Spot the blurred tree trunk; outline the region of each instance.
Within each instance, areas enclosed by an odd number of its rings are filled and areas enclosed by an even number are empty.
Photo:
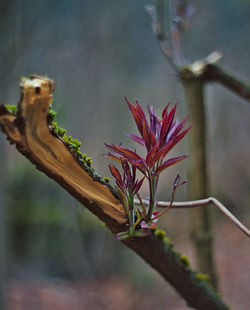
[[[6,162],[5,158],[5,154],[3,144],[3,139],[1,136],[0,141],[0,170],[1,174],[0,183],[0,309],[5,309],[5,286],[6,256],[6,249],[5,236],[6,238],[5,229],[5,208],[4,191],[3,189],[5,176],[5,172],[4,163]]]
[[[206,120],[204,102],[204,81],[200,78],[195,77],[190,74],[182,74],[182,84],[184,88],[187,106],[188,106],[190,121],[193,126],[189,136],[189,148],[188,185],[188,196],[190,200],[195,200],[207,197],[207,176],[206,153]],[[210,276],[212,284],[217,288],[216,273],[215,266],[213,260],[213,255],[212,238],[210,218],[209,207],[206,207],[198,209],[188,209],[189,215],[191,238],[194,245],[196,258],[199,269]]]

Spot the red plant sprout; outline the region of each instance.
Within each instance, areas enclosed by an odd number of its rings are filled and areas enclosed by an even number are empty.
[[[110,152],[105,156],[114,160],[121,161],[126,175],[128,170],[124,165],[127,167],[129,162],[132,166],[133,171],[138,170],[142,172],[148,181],[149,187],[149,205],[146,214],[141,215],[141,221],[144,228],[154,225],[154,219],[159,218],[159,213],[156,217],[153,213],[157,205],[155,198],[160,174],[167,168],[187,158],[186,155],[179,156],[166,159],[166,157],[174,147],[188,132],[191,128],[191,126],[186,129],[183,129],[187,120],[187,116],[182,122],[178,122],[175,118],[177,103],[169,110],[170,103],[163,109],[161,120],[155,113],[153,107],[148,107],[149,122],[142,108],[137,101],[133,106],[126,97],[125,99],[132,114],[140,135],[127,134],[131,139],[142,146],[146,149],[146,156],[144,157],[140,156],[136,151],[133,151],[120,145],[106,145]],[[112,166],[111,173],[115,177],[117,185],[121,192],[124,187],[125,178],[122,180],[121,176],[118,175],[118,170]],[[173,191],[174,193],[179,185],[180,180],[179,176]],[[128,193],[128,188],[126,188],[126,193]]]
[[[115,238],[117,240],[122,240],[134,236],[145,236],[151,234],[150,229],[144,230],[137,229],[135,233],[136,226],[140,223],[141,219],[141,215],[139,211],[137,213],[137,222],[135,219],[134,196],[137,194],[141,187],[145,178],[144,176],[139,182],[136,178],[136,168],[134,165],[130,165],[126,160],[121,160],[121,164],[123,171],[123,176],[121,176],[120,171],[113,165],[109,165],[109,169],[115,180],[117,187],[118,192],[123,203],[124,208],[128,216],[129,220],[129,231],[123,232],[116,235]]]
[[[124,160],[121,160],[122,167],[123,171],[123,178],[121,175],[118,169],[113,165],[109,165],[110,171],[111,173],[115,179],[118,191],[121,198],[123,202],[125,210],[128,214],[133,208],[133,201],[135,194],[137,194],[143,183],[145,177],[143,177],[140,181],[136,180],[136,167],[132,165],[132,172],[128,162]]]

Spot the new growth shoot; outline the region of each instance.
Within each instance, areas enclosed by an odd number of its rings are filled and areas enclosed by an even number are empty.
[[[173,148],[188,132],[192,128],[183,129],[188,118],[185,118],[182,122],[178,122],[175,118],[176,108],[176,102],[169,112],[170,103],[165,107],[162,113],[161,120],[155,113],[153,107],[148,107],[148,119],[139,103],[132,104],[125,98],[128,106],[132,114],[140,135],[128,134],[131,139],[145,148],[146,152],[146,156],[142,157],[137,152],[121,146],[105,144],[110,151],[105,157],[118,161],[121,165],[122,171],[122,175],[114,165],[110,165],[110,171],[116,182],[118,192],[128,217],[129,230],[116,235],[116,239],[123,240],[129,237],[139,237],[146,236],[151,234],[151,230],[156,228],[156,222],[160,216],[167,212],[168,208],[159,213],[157,210],[157,204],[156,195],[160,174],[169,167],[185,159],[186,155],[165,159]],[[148,204],[144,204],[138,193],[144,181],[148,183],[149,196]],[[175,191],[180,186],[185,183],[180,181],[179,174],[174,182],[172,192],[171,205],[174,200]],[[141,180],[136,180],[136,173],[138,169],[144,175]],[[134,198],[135,194],[141,203],[135,209]]]

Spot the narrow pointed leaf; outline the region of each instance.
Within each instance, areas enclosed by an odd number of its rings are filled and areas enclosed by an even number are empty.
[[[184,120],[177,125],[172,127],[168,134],[168,140],[172,137],[170,136],[175,136],[181,131],[185,124],[188,118],[188,115]]]
[[[141,117],[141,119],[146,119],[146,117],[143,110],[140,105],[138,101],[137,100],[135,106]]]
[[[154,134],[155,136],[156,132],[156,120],[157,118],[154,112],[154,111],[153,107],[148,106],[148,111],[150,119],[150,127],[152,131]]]
[[[110,159],[115,160],[120,162],[121,160],[121,156],[119,155],[120,156],[116,155],[113,154],[109,153],[107,153],[109,154],[104,154],[105,157]]]
[[[162,119],[168,115],[168,112],[167,111],[170,105],[170,102],[169,102],[164,109],[162,113]]]
[[[126,133],[126,135],[139,144],[143,146],[145,146],[145,144],[144,140],[140,137],[136,135],[132,134]]]
[[[126,159],[132,162],[135,161],[137,165],[143,164],[143,159],[136,153],[126,148],[120,146],[112,145],[105,144],[107,148],[108,148],[114,153],[119,155],[125,159]]]
[[[175,158],[172,158],[167,160],[158,167],[155,172],[154,175],[158,175],[159,174],[164,170],[169,167],[187,158],[187,156],[185,155],[181,156]]]
[[[136,193],[137,195],[137,193],[140,189],[144,181],[145,177],[143,177],[139,182],[135,183],[132,189],[132,194],[130,194],[134,196]]]
[[[117,182],[118,181],[121,185],[122,183],[122,178],[120,173],[118,169],[113,165],[109,165],[109,168],[111,173]]]
[[[146,120],[143,120],[142,125],[143,139],[147,148],[148,152],[151,148],[151,135],[150,131],[151,131],[148,125]]]
[[[150,168],[154,167],[152,166],[157,162],[153,160],[154,156],[158,149],[160,144],[160,142],[158,142],[150,151],[147,155],[146,160],[146,162],[149,168]]]
[[[163,146],[164,145],[166,141],[167,135],[172,125],[174,118],[176,110],[176,103],[171,110],[168,115],[165,113],[163,118],[162,121],[162,126],[160,134],[161,146]]]
[[[170,150],[182,139],[186,136],[185,135],[189,132],[189,130],[193,127],[191,126],[189,127],[178,135],[176,136],[168,142],[169,148],[166,148],[166,152],[165,150],[163,157],[165,157]]]
[[[126,187],[128,188],[130,184],[132,177],[131,178],[131,173],[129,165],[127,161],[123,160],[122,161],[122,166],[124,173],[124,175],[123,182],[126,183]]]

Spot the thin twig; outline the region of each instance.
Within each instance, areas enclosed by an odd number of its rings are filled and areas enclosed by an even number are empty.
[[[150,17],[152,30],[158,40],[162,51],[169,63],[177,73],[181,70],[180,69],[177,64],[173,61],[172,53],[171,50],[170,45],[163,31],[158,13],[154,5],[150,4],[149,4],[145,6],[145,8]]]
[[[203,75],[205,81],[216,81],[220,83],[241,97],[247,99],[245,100],[250,100],[250,84],[244,82],[232,75],[228,73],[218,66],[214,64],[208,63],[200,62],[198,63],[203,63],[202,71],[200,75]],[[163,29],[162,30],[162,25],[160,17],[155,6],[151,4],[147,4],[145,8],[150,17],[151,25],[153,32],[158,40],[161,49],[166,58],[169,63],[177,73],[181,73],[181,68],[176,64],[173,58],[173,51],[170,40],[166,36]]]
[[[205,69],[204,72],[205,78],[209,81],[216,81],[220,83],[241,97],[249,101],[250,99],[250,82],[246,83],[237,78],[231,74],[227,72],[218,66],[213,64],[208,64]]]
[[[222,211],[240,230],[250,238],[250,231],[232,214],[221,202],[216,199],[212,197],[209,197],[209,198],[198,200],[183,202],[172,202],[174,203],[168,202],[163,202],[161,201],[157,203],[157,206],[161,208],[167,208],[171,207],[171,209],[174,208],[180,209],[181,208],[189,208],[205,206],[211,204],[212,204]],[[140,204],[139,200],[135,199],[134,202],[136,204]],[[148,204],[148,200],[142,200],[144,204]]]
[[[137,198],[138,196],[139,203],[142,208],[143,212],[142,213],[144,218],[146,215],[146,209],[145,205],[142,200],[142,199],[139,194],[138,192],[137,194]]]
[[[174,200],[176,189],[177,188],[174,188],[171,196],[171,199],[168,206],[161,212],[152,219],[153,221],[158,218],[164,214],[172,207]]]

